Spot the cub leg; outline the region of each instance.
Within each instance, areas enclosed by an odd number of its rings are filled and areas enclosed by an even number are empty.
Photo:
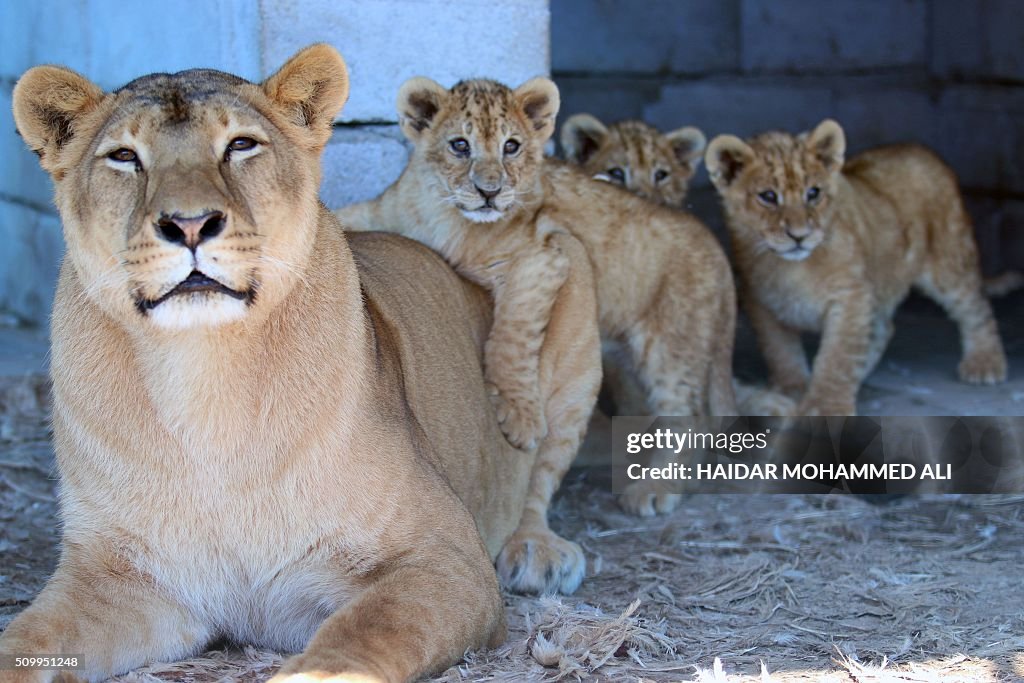
[[[469,533],[459,540],[421,535],[419,547],[406,553],[392,566],[379,566],[366,575],[373,578],[361,593],[324,621],[303,652],[285,661],[272,683],[309,683],[316,681],[375,683],[400,683],[441,671],[462,659],[467,649],[498,646],[506,636],[503,607],[494,571],[479,536],[472,538]],[[472,525],[467,515],[462,526]],[[474,525],[466,530],[476,534]]]
[[[990,303],[983,295],[980,275],[977,270],[964,267],[958,270],[950,270],[939,273],[931,272],[916,283],[923,292],[942,306],[959,327],[962,349],[962,357],[958,369],[960,380],[974,384],[993,384],[1005,381],[1007,374],[1007,362]]]
[[[872,325],[868,353],[865,359],[862,377],[867,378],[877,366],[883,355],[892,337],[894,329],[893,322],[889,315],[880,311],[875,314]]]
[[[556,298],[569,273],[568,258],[554,245],[545,245],[530,250],[501,265],[493,275],[492,288],[495,304],[494,321],[484,351],[485,376],[495,405],[499,424],[511,444],[520,449],[533,450],[548,431],[539,386],[539,356]]]
[[[753,297],[746,297],[746,308],[764,357],[769,369],[772,384],[788,396],[798,399],[802,397],[810,381],[810,372],[805,352],[802,345],[799,331],[783,324],[767,309],[756,302]]]
[[[74,671],[74,677],[54,671],[0,670],[0,683],[83,679],[91,681],[103,680],[153,661],[171,661],[188,657],[200,650],[211,637],[210,631],[185,609],[157,591],[148,577],[137,573],[121,558],[85,546],[66,544],[64,555],[57,571],[31,605],[16,618],[0,636],[0,655],[35,655],[76,654],[83,657],[84,668]]]
[[[872,329],[876,314],[873,295],[867,290],[854,290],[850,288],[845,291],[843,301],[834,301],[827,305],[823,323],[823,332],[818,352],[814,360],[811,382],[807,392],[798,407],[797,415],[832,415],[839,416],[856,414],[856,396],[870,360]]]
[[[659,332],[639,324],[627,341],[639,377],[646,390],[652,415],[660,416],[689,416],[703,414],[706,397],[700,389],[707,377],[712,357],[709,353],[702,369],[696,361],[700,351],[671,327],[672,333]],[[678,506],[682,499],[682,495],[672,490],[672,486],[656,480],[645,479],[630,482],[624,489],[619,502],[626,512],[643,517],[670,512]],[[663,467],[675,461],[676,457],[674,453],[658,451],[651,458],[650,467]],[[702,321],[689,321],[694,325],[700,325]]]
[[[506,543],[496,561],[498,573],[504,585],[517,592],[546,594],[575,592],[585,574],[585,560],[581,549],[577,544],[560,537],[550,529],[547,518],[551,500],[577,453],[594,407],[601,380],[601,350],[597,319],[595,292],[588,258],[582,246],[572,236],[556,235],[559,245],[573,265],[553,310],[541,354],[541,390],[549,393],[545,407],[549,431],[540,444],[532,470],[522,518],[516,530]]]

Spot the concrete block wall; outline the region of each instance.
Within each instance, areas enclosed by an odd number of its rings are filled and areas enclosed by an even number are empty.
[[[325,153],[322,196],[333,207],[374,197],[399,175],[409,153],[397,128],[393,100],[400,84],[409,77],[425,74],[448,86],[465,77],[488,76],[514,84],[549,72],[549,0],[220,0],[177,0],[165,3],[125,3],[114,0],[10,0],[0,4],[0,186],[0,323],[13,320],[39,325],[46,323],[63,244],[49,179],[16,134],[11,113],[11,92],[18,76],[33,65],[53,62],[75,69],[110,90],[141,75],[158,71],[172,72],[195,67],[212,67],[254,80],[263,80],[299,49],[317,40],[331,43],[344,54],[350,70],[351,95]]]
[[[552,72],[562,91],[562,118],[585,110],[606,121],[640,117],[664,129],[696,124],[710,137],[725,132],[746,136],[769,129],[806,130],[825,117],[836,117],[845,127],[851,153],[882,143],[920,141],[937,150],[957,171],[975,221],[986,271],[1024,267],[1024,23],[1019,0],[732,0],[552,0]],[[693,194],[694,211],[719,228],[721,219],[704,171],[700,171]]]

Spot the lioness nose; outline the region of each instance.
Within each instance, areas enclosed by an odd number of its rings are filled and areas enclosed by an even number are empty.
[[[495,189],[484,188],[477,185],[476,188],[481,196],[486,200],[492,199],[499,194],[501,188],[499,186]]]
[[[155,224],[157,235],[170,243],[183,245],[194,251],[202,242],[215,237],[223,231],[226,222],[224,214],[219,211],[212,211],[196,217],[185,217],[174,214],[160,217]]]

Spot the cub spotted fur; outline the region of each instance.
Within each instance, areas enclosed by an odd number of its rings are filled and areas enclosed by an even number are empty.
[[[620,186],[639,196],[667,206],[682,208],[688,189],[689,182],[700,166],[706,145],[705,136],[699,129],[689,126],[664,133],[644,122],[637,120],[625,120],[606,126],[591,114],[581,113],[570,117],[563,123],[560,139],[567,160],[579,165],[584,172],[591,176]]]
[[[396,231],[416,239],[440,252],[459,272],[492,292],[495,304],[494,323],[485,347],[485,375],[496,388],[498,417],[512,442],[540,441],[523,522],[498,558],[497,566],[504,583],[513,589],[532,592],[573,591],[583,576],[584,558],[579,546],[557,536],[547,525],[548,505],[576,453],[596,400],[600,379],[600,347],[593,277],[583,246],[547,217],[536,169],[542,158],[544,143],[552,134],[559,101],[557,89],[546,79],[534,79],[513,91],[488,81],[467,81],[449,91],[428,78],[413,78],[401,86],[397,99],[401,128],[416,148],[402,176],[376,201],[338,212],[346,228]],[[545,403],[538,400],[538,382],[560,387]]]
[[[502,598],[492,563],[522,519],[535,455],[514,450],[501,434],[486,388],[480,359],[492,316],[487,294],[456,275],[434,252],[393,235],[347,235],[318,200],[321,154],[349,88],[344,62],[332,48],[321,44],[300,52],[262,85],[210,69],[149,75],[109,94],[66,68],[37,66],[20,79],[12,95],[17,128],[52,176],[67,243],[52,322],[53,428],[61,483],[62,551],[58,568],[41,593],[0,635],[0,655],[85,654],[82,677],[96,682],[146,663],[187,657],[224,638],[299,655],[286,660],[277,680],[409,681],[452,665],[469,649],[499,644],[505,633]],[[0,670],[1,683],[50,682],[58,671]],[[550,377],[539,386],[545,401],[565,390]],[[545,585],[561,586],[566,577],[554,574]]]
[[[913,286],[942,305],[959,326],[963,352],[958,374],[965,382],[990,384],[1006,379],[1006,360],[991,309],[983,294],[975,241],[953,172],[929,150],[912,144],[876,148],[845,161],[846,138],[838,123],[827,119],[810,132],[795,136],[779,132],[766,133],[745,142],[728,134],[713,139],[706,153],[707,169],[722,199],[747,307],[776,386],[801,399],[798,409],[803,414],[854,415],[859,385],[879,360],[891,336],[893,313]],[[821,332],[821,344],[810,372],[800,340],[800,331]]]
[[[640,196],[665,206],[681,209],[685,201],[689,182],[701,163],[706,145],[705,137],[699,129],[689,126],[665,133],[641,121],[627,120],[606,126],[590,114],[571,115],[562,126],[561,143],[567,159],[595,178],[620,186]],[[613,352],[605,355],[604,382],[619,414],[643,414],[646,410],[640,390],[630,372],[619,363],[618,355]],[[778,392],[737,381],[733,383],[739,412],[745,415],[790,415],[795,408],[795,402]]]
[[[338,211],[344,225],[361,230],[388,230],[414,237],[447,255],[471,249],[499,256],[507,234],[522,234],[534,241],[551,230],[571,233],[563,238],[584,245],[596,279],[598,316],[602,338],[622,344],[639,376],[652,414],[671,415],[736,414],[730,376],[735,316],[735,294],[729,264],[714,237],[694,217],[658,206],[589,178],[571,165],[541,157],[543,145],[551,135],[559,100],[556,86],[546,79],[535,79],[515,90],[487,79],[461,82],[449,90],[427,79],[415,79],[402,88],[398,104],[403,130],[416,145],[403,175],[376,200]],[[583,410],[555,418],[548,412],[548,431],[565,434],[557,454],[542,443],[541,453],[551,453],[551,477],[536,508],[543,509],[576,451],[592,402]],[[625,504],[632,511],[653,513],[656,502],[662,510],[672,505],[645,492],[626,497]],[[497,179],[482,193],[478,175],[485,171]],[[465,157],[452,144],[465,139],[470,153]],[[507,154],[505,144],[512,139],[521,145],[517,151]],[[571,259],[570,274],[579,269]]]

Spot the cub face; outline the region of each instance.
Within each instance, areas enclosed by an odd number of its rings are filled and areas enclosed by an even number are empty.
[[[812,131],[796,136],[778,132],[765,133],[746,142],[732,135],[717,136],[708,147],[705,158],[710,177],[721,197],[730,227],[736,237],[760,250],[770,249],[784,259],[796,261],[805,260],[826,237],[833,205],[837,178],[843,166],[845,151],[845,138],[842,128],[834,120],[825,120]]]
[[[558,88],[549,79],[535,78],[513,90],[497,82],[481,79],[460,82],[449,90],[427,78],[417,77],[406,82],[399,91],[397,105],[402,132],[415,144],[414,160],[429,177],[429,183],[436,191],[437,200],[473,222],[487,223],[511,216],[526,202],[537,198],[544,144],[552,135],[559,104]]]
[[[320,152],[330,135],[331,121],[347,97],[348,83],[344,61],[332,47],[317,44],[301,52],[261,86],[212,69],[148,75],[108,94],[71,70],[50,66],[33,68],[16,84],[13,107],[19,131],[53,177],[71,264],[88,298],[123,323],[159,329],[202,328],[251,319],[279,303],[293,287],[309,259],[318,219],[316,214]]]
[[[664,134],[644,122],[632,120],[619,122],[607,127],[590,114],[575,114],[563,124],[560,140],[568,160],[580,166],[588,175],[620,186],[637,195],[664,205],[679,208],[683,205],[691,179],[699,167],[706,144],[705,136],[698,128],[685,127]]]

